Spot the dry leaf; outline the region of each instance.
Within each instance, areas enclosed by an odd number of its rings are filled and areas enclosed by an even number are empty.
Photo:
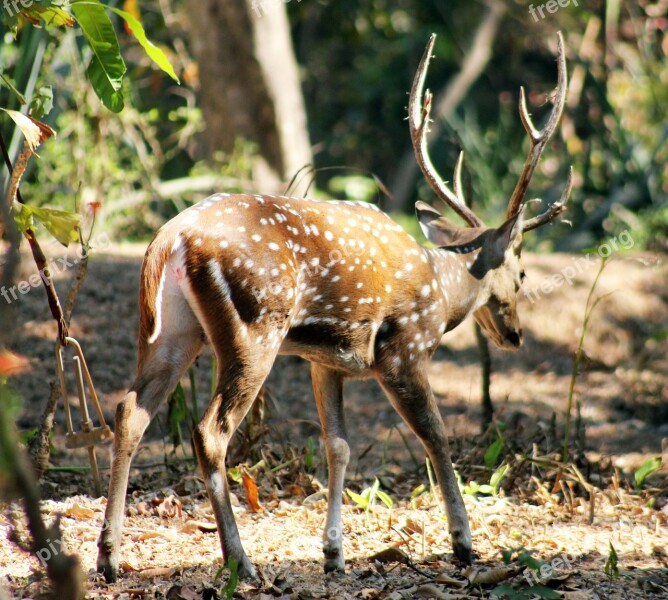
[[[178,568],[159,567],[157,568],[152,568],[144,569],[139,572],[139,576],[146,579],[151,578],[160,577],[167,578],[171,578],[178,570]]]
[[[34,154],[39,144],[51,137],[56,135],[54,130],[44,123],[22,113],[17,111],[1,108],[5,112],[9,115],[19,128],[23,134],[30,149]]]
[[[181,501],[171,494],[157,503],[157,513],[162,518],[182,517],[183,514]]]
[[[451,577],[445,573],[439,573],[434,581],[437,583],[441,583],[457,587],[465,587],[467,584],[467,582],[463,580]]]
[[[259,501],[258,487],[254,479],[246,469],[242,469],[242,481],[246,494],[250,510],[255,513],[263,512],[264,510]]]
[[[471,573],[467,575],[470,585],[485,585],[496,584],[509,579],[516,575],[519,570],[515,567],[507,567],[498,567],[487,570],[481,570],[477,568],[474,568]]]
[[[403,527],[404,531],[409,534],[413,533],[422,534],[424,530],[422,524],[411,518],[407,518],[404,526]]]
[[[198,532],[215,532],[217,529],[217,525],[214,523],[199,521],[190,520],[183,525],[179,530],[180,533],[185,533],[190,534]]]
[[[358,596],[364,600],[373,600],[379,596],[380,590],[373,588],[363,588]]]
[[[182,586],[172,586],[167,592],[166,596],[167,600],[197,600],[201,598],[201,594],[198,593],[193,587],[188,585]]]
[[[371,556],[371,560],[377,561],[381,563],[396,562],[404,564],[409,564],[410,561],[407,555],[401,550],[397,548],[391,547],[392,548],[387,548]]]
[[[83,507],[76,502],[64,512],[64,516],[77,519],[88,519],[93,518],[95,514],[93,510],[89,508]]]
[[[124,572],[134,572],[138,570],[138,569],[128,562],[126,561],[121,561],[119,564],[119,568]]]

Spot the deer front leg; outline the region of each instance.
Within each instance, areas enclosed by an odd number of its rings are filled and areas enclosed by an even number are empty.
[[[425,373],[426,364],[413,364],[406,372],[396,373],[389,371],[382,374],[379,380],[396,410],[421,440],[431,460],[445,503],[454,554],[458,559],[467,564],[472,563],[472,542],[467,514],[459,488],[450,456],[448,436]]]
[[[342,543],[341,506],[345,473],[350,454],[347,442],[342,404],[342,376],[334,370],[312,362],[312,377],[316,402],[325,440],[328,469],[328,512],[323,536],[324,572],[343,571],[345,566]]]

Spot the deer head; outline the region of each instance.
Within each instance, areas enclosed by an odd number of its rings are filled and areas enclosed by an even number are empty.
[[[553,108],[544,127],[537,131],[527,110],[524,88],[520,88],[519,114],[530,141],[530,149],[521,174],[508,204],[505,221],[499,228],[490,228],[468,207],[462,191],[461,178],[463,152],[459,155],[454,172],[452,190],[440,178],[428,154],[427,136],[432,97],[428,89],[423,95],[424,83],[436,36],[431,37],[415,76],[409,100],[409,120],[412,141],[417,161],[427,181],[440,199],[451,208],[467,223],[468,227],[460,227],[423,202],[416,203],[416,213],[425,236],[445,253],[472,254],[469,273],[479,281],[473,316],[486,334],[499,348],[515,350],[520,347],[523,337],[516,306],[518,292],[525,274],[521,262],[522,233],[548,223],[565,210],[572,186],[572,168],[565,188],[559,200],[553,203],[542,213],[530,219],[524,217],[526,206],[523,201],[532,176],[545,147],[557,128],[565,103],[567,87],[566,64],[562,34],[558,32],[558,81]]]

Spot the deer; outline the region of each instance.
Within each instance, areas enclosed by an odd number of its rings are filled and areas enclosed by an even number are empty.
[[[324,573],[345,569],[341,520],[344,479],[349,456],[342,391],[345,378],[376,378],[394,408],[421,441],[433,466],[444,502],[454,557],[466,565],[474,560],[469,522],[451,458],[448,436],[425,370],[442,336],[472,316],[498,348],[516,351],[524,340],[515,304],[524,275],[520,255],[523,234],[549,222],[565,210],[572,186],[572,170],[561,197],[536,216],[526,219],[524,197],[543,150],[558,126],[566,98],[567,78],[563,39],[558,35],[558,82],[552,109],[542,130],[535,127],[527,109],[524,89],[520,89],[519,114],[530,141],[530,151],[507,207],[506,221],[498,227],[489,227],[468,207],[461,188],[462,152],[456,162],[452,189],[438,176],[426,148],[432,95],[423,89],[436,35],[432,35],[420,62],[408,98],[409,127],[417,161],[433,192],[467,223],[461,227],[421,200],[416,203],[417,219],[431,247],[421,245],[375,205],[356,201],[331,201],[257,194],[223,193],[210,196],[176,216],[159,230],[145,252],[140,278],[137,373],[126,396],[117,404],[108,501],[99,542],[98,569],[110,583],[118,578],[122,523],[131,461],[146,428],[155,412],[208,342],[217,358],[217,384],[209,405],[194,432],[194,446],[216,520],[224,561],[235,560],[240,577],[257,578],[256,570],[243,549],[230,500],[225,461],[231,437],[257,397],[278,355],[297,355],[309,361],[328,468],[328,504],[323,537]]]

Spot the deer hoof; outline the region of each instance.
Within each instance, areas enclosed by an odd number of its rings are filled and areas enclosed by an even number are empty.
[[[255,568],[247,557],[244,556],[241,560],[238,561],[238,568],[237,572],[240,578],[245,580],[256,581],[258,580],[258,576]]]
[[[101,551],[100,552],[97,563],[97,571],[103,574],[107,583],[113,583],[117,581],[119,568],[118,559],[109,555],[105,554]]]
[[[324,549],[325,560],[324,561],[324,573],[337,572],[343,572],[345,569],[345,563],[342,552],[339,548],[332,547]]]
[[[453,551],[456,558],[461,562],[467,565],[471,565],[473,561],[473,557],[472,550],[470,545],[459,542],[453,542]]]

